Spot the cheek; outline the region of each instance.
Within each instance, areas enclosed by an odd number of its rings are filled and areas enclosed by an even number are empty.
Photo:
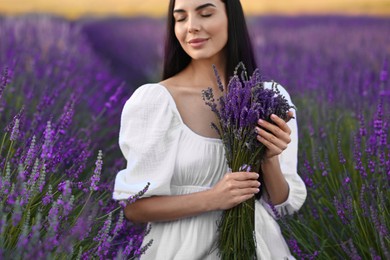
[[[219,23],[215,23],[211,25],[212,27],[213,33],[217,34],[219,35],[219,39],[222,40],[227,41],[228,35],[228,26],[227,21],[220,21]]]
[[[182,44],[185,39],[185,36],[183,32],[182,28],[180,28],[177,26],[176,25],[174,29],[175,35],[176,37],[181,44]]]
[[[228,31],[226,30],[221,30],[222,27],[218,27],[216,30],[216,31],[218,34],[218,40],[223,46],[226,45],[226,44],[228,40]]]

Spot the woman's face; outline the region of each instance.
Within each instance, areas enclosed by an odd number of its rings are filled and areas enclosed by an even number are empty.
[[[202,59],[210,59],[221,58],[223,54],[223,50],[226,45],[228,38],[228,21],[224,3],[220,0],[176,0],[175,3],[173,13],[175,24],[175,34],[185,52],[193,59],[197,60]]]

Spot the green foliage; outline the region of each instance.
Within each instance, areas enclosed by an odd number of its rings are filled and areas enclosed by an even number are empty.
[[[388,176],[389,172],[389,133],[387,129],[390,115],[383,116],[383,111],[388,111],[388,105],[383,108],[380,102],[371,122],[363,122],[363,114],[358,115],[346,109],[340,109],[329,107],[326,103],[320,104],[311,102],[310,96],[299,99],[297,103],[300,108],[299,121],[301,128],[299,171],[308,188],[308,196],[304,206],[293,218],[281,221],[286,238],[290,241],[290,247],[297,257],[309,259],[367,259],[379,257],[388,260],[390,248],[390,239],[388,229],[390,225],[389,213],[390,197]],[[294,239],[298,242],[299,246],[292,246]]]

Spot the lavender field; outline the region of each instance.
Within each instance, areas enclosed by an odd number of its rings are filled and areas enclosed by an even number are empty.
[[[125,164],[117,144],[121,107],[134,90],[143,83],[160,80],[164,27],[160,20],[147,18],[67,21],[56,18],[34,16],[0,19],[0,258],[25,259],[36,257],[84,259],[95,258],[118,259],[136,257],[148,248],[139,248],[145,229],[123,220],[121,207],[110,199],[115,175]],[[248,21],[260,69],[266,79],[278,81],[289,91],[297,108],[297,118],[299,126],[299,171],[308,188],[308,198],[301,212],[289,218],[279,220],[290,247],[297,259],[390,259],[389,211],[390,157],[389,129],[390,119],[390,85],[389,80],[390,44],[390,19],[363,17],[314,16],[310,17],[270,17],[252,18]]]

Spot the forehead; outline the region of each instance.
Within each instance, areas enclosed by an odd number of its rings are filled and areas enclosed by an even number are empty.
[[[188,10],[195,9],[200,6],[204,5],[211,4],[218,8],[223,7],[223,2],[220,0],[177,0],[175,1],[174,10],[179,9]]]

